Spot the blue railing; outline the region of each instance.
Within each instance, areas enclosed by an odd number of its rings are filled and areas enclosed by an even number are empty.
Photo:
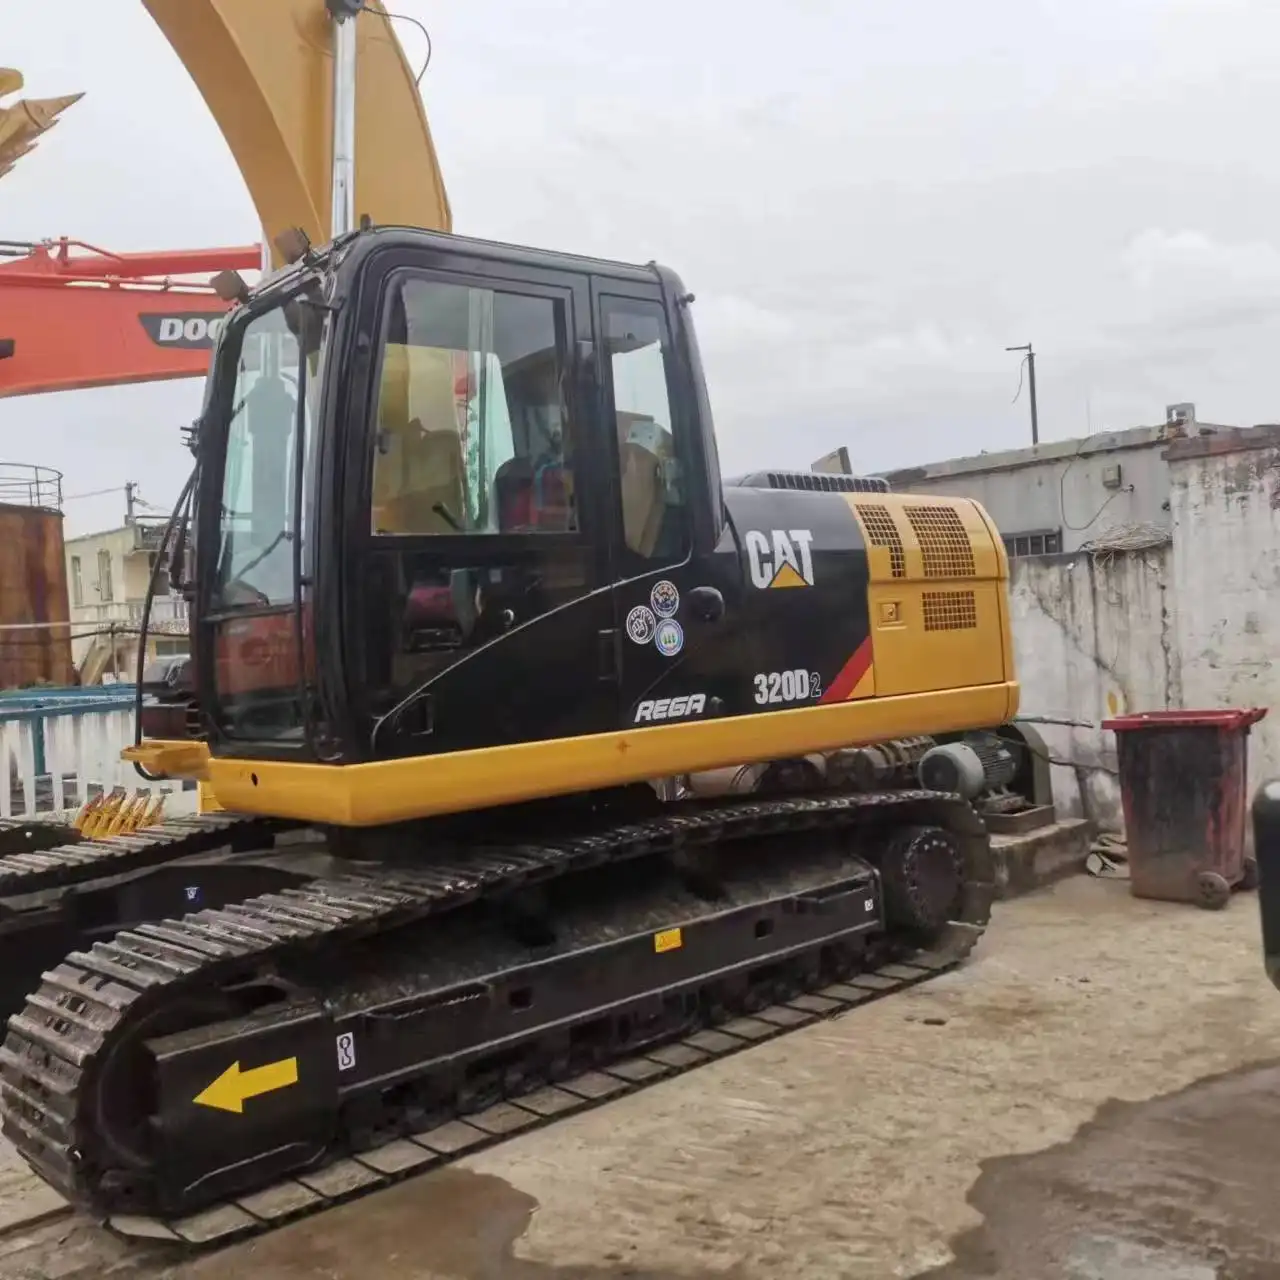
[[[99,792],[122,788],[130,792],[142,789],[169,793],[175,811],[192,811],[195,804],[194,784],[174,781],[147,783],[130,764],[120,759],[121,751],[134,740],[135,684],[113,684],[87,687],[38,687],[0,692],[0,766],[8,775],[8,786],[0,775],[0,816],[26,816],[74,808]]]
[[[0,724],[7,722],[28,722],[32,728],[34,763],[37,776],[47,773],[46,744],[47,737],[45,721],[48,717],[102,715],[108,712],[132,709],[135,705],[136,685],[115,683],[110,685],[74,686],[38,686],[24,689],[0,691]]]

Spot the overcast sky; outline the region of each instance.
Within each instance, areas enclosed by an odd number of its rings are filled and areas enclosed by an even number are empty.
[[[1003,348],[1032,339],[1039,353],[1041,434],[1050,440],[1162,420],[1166,403],[1194,399],[1203,420],[1244,424],[1279,419],[1280,159],[1270,141],[1280,112],[1280,4],[1267,0],[796,0],[785,6],[682,0],[392,0],[430,26],[436,52],[422,86],[459,232],[676,266],[693,292],[726,471],[771,464],[798,467],[845,443],[858,469],[874,470],[1023,444],[1028,438],[1026,395],[1014,406],[1019,360]],[[70,235],[117,250],[243,243],[259,238],[253,208],[202,99],[138,0],[39,0],[40,22],[7,23],[0,61],[23,70],[31,97],[88,91],[38,149],[0,183],[0,239]],[[6,400],[0,406],[0,459],[42,462],[64,470],[69,495],[134,479],[160,505],[174,498],[188,463],[177,430],[199,410],[200,385],[187,382]],[[122,503],[113,498],[69,502],[69,532],[116,523]],[[415,66],[423,53],[422,35],[406,24],[400,36]]]

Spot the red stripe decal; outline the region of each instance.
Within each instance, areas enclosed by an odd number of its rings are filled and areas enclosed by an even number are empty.
[[[871,665],[873,654],[871,640],[869,636],[859,646],[845,664],[819,700],[823,704],[847,700]]]

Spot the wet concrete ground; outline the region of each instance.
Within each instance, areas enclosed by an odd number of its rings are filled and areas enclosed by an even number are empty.
[[[1280,1063],[1226,1074],[1148,1103],[1107,1103],[1071,1142],[1031,1156],[997,1158],[987,1163],[968,1200],[983,1216],[983,1224],[954,1242],[956,1261],[927,1273],[929,1280],[972,1280],[988,1276],[1063,1277],[1095,1280],[1271,1280],[1280,1275],[1280,1225],[1276,1217],[1276,1185],[1280,1162]]]
[[[188,1280],[239,1277],[344,1280],[883,1280],[1261,1280],[1280,1276],[1280,1213],[1273,1208],[1280,1156],[1280,1000],[1261,970],[1255,903],[1242,898],[1221,914],[1131,900],[1123,884],[1081,880],[1002,906],[974,961],[958,974],[789,1036],[511,1142],[454,1166],[195,1262],[148,1265],[144,1273]],[[0,1238],[0,1276],[32,1280],[138,1275],[127,1251],[82,1226],[61,1223]]]

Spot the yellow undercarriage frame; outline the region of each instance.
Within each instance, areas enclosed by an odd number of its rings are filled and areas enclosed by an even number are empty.
[[[841,702],[746,716],[626,729],[571,738],[525,742],[450,753],[341,765],[212,757],[204,742],[148,740],[123,752],[123,756],[164,777],[193,779],[202,785],[201,795],[235,812],[341,826],[374,826],[721,767],[748,760],[775,759],[843,748],[851,743],[884,741],[920,732],[923,724],[936,733],[1004,723],[1017,710],[1019,689],[1015,681]]]

